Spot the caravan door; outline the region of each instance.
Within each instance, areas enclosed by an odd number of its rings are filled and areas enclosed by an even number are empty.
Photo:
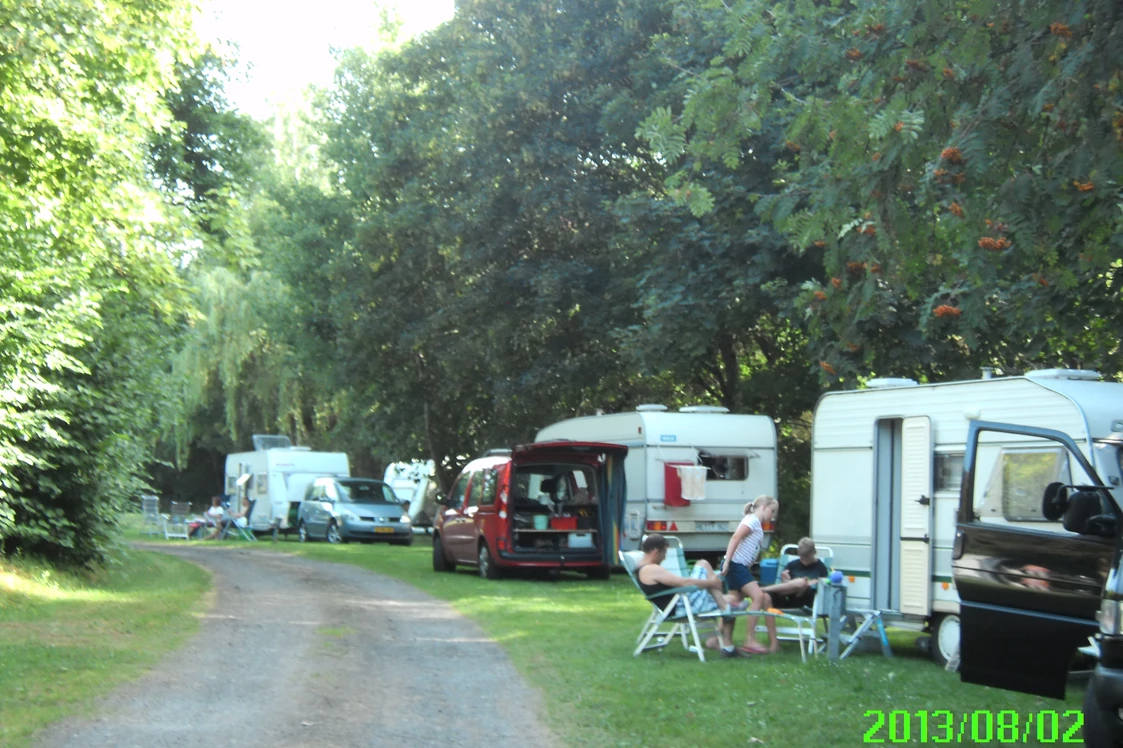
[[[961,611],[961,680],[1056,698],[1064,697],[1068,669],[1075,651],[1098,629],[1096,618],[1105,584],[1116,553],[1120,511],[1084,454],[1069,435],[1054,430],[975,421],[969,428],[952,565]],[[1069,494],[1067,504],[1046,501],[1056,494],[1057,483],[1066,486]]]
[[[900,544],[900,613],[927,617],[931,610],[931,581],[932,547],[931,529],[933,486],[933,456],[930,419],[926,416],[905,418],[902,422]]]

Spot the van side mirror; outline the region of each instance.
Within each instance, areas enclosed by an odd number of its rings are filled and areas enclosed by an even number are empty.
[[[435,497],[434,503],[439,506],[447,507],[447,496],[440,493],[437,493]]]
[[[1042,515],[1046,520],[1055,522],[1061,520],[1068,506],[1068,490],[1062,482],[1054,482],[1046,485],[1042,501]]]

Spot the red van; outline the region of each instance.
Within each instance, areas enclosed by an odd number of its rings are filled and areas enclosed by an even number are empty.
[[[592,577],[606,577],[615,562],[625,499],[624,460],[628,447],[613,444],[559,441],[518,446],[506,454],[485,456],[469,463],[457,478],[450,493],[440,503],[435,520],[433,547],[433,570],[453,571],[457,564],[477,567],[482,578],[497,579],[510,568],[566,569],[586,572]]]

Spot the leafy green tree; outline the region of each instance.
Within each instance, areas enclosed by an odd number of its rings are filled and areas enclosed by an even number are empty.
[[[0,553],[23,551],[80,563],[99,560],[122,502],[144,481],[145,457],[151,450],[156,411],[164,394],[156,375],[162,343],[182,306],[169,245],[179,239],[144,171],[145,144],[168,120],[160,95],[171,84],[173,60],[188,46],[189,5],[173,0],[98,3],[51,0],[0,2],[0,225],[0,499]]]
[[[795,310],[804,314],[826,382],[891,371],[940,378],[967,374],[981,363],[1016,369],[1043,364],[1087,365],[1120,371],[1118,277],[1121,259],[1120,196],[1123,93],[1123,18],[1111,0],[1024,3],[1013,0],[965,0],[948,6],[913,0],[889,2],[823,3],[798,0],[780,4],[708,4],[681,12],[702,14],[709,28],[729,41],[709,65],[695,68],[691,97],[676,117],[658,111],[647,121],[651,143],[676,161],[685,155],[716,170],[732,169],[749,157],[751,138],[774,123],[784,129],[788,156],[776,164],[774,188],[760,191],[756,210],[782,231],[799,251],[823,251],[825,276],[806,286]],[[708,213],[713,192],[688,169],[675,177],[676,197],[700,214]]]

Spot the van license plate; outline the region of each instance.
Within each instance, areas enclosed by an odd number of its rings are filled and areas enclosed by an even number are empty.
[[[695,523],[695,530],[698,532],[707,532],[728,531],[728,522],[724,521],[699,521]]]
[[[388,527],[379,527],[374,529],[376,533],[393,533],[395,529]]]

